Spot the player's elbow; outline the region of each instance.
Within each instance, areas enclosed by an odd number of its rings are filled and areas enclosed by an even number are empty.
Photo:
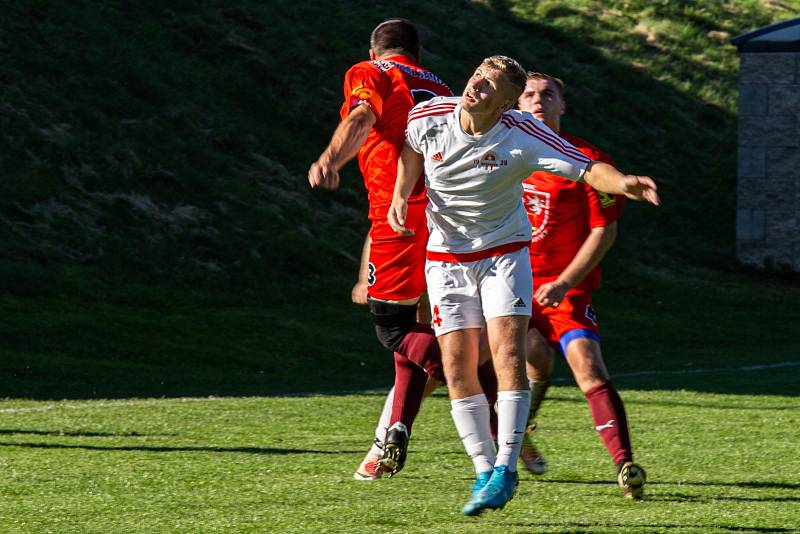
[[[608,250],[615,242],[617,238],[618,234],[618,225],[616,221],[614,221],[601,229],[602,231],[601,238],[603,242],[605,250]]]
[[[595,237],[602,245],[605,250],[611,247],[616,240],[618,233],[618,225],[616,221],[614,221],[605,226],[594,227],[591,231],[597,237]]]

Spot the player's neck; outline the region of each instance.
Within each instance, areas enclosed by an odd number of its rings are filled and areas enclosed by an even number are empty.
[[[418,59],[404,53],[396,51],[392,51],[380,55],[372,57],[371,59],[382,60],[397,59],[402,58],[404,62],[410,63],[414,65],[418,65],[419,63]]]
[[[485,134],[495,126],[499,120],[503,112],[495,111],[484,113],[471,113],[461,108],[459,120],[462,128],[468,135],[479,136]]]

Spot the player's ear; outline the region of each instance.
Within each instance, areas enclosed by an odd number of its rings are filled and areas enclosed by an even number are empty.
[[[376,59],[376,55],[373,49],[371,47],[369,50],[369,56],[370,60],[374,60]]]

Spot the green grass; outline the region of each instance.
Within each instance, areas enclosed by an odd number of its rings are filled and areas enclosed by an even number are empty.
[[[467,498],[472,469],[452,426],[447,399],[439,392],[426,403],[416,426],[407,468],[393,479],[367,483],[352,481],[352,473],[368,446],[382,399],[377,394],[288,397],[140,399],[81,402],[37,402],[10,400],[0,403],[3,484],[0,488],[0,529],[4,532],[476,532],[490,530],[510,532],[791,532],[800,525],[796,431],[800,406],[796,397],[714,394],[678,391],[624,389],[637,458],[649,471],[646,502],[625,502],[615,484],[613,466],[595,433],[583,398],[573,387],[555,387],[541,414],[537,440],[550,459],[550,471],[539,478],[524,474],[517,495],[505,510],[476,519],[462,517],[459,510]],[[742,380],[759,381],[783,370],[740,373]],[[696,381],[714,380],[714,374],[682,377],[690,390]]]

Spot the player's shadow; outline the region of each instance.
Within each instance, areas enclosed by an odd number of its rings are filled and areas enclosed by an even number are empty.
[[[726,487],[760,489],[775,489],[800,490],[800,483],[784,482],[760,481],[725,482],[705,481],[701,482],[693,481],[671,481],[662,479],[655,481],[648,480],[647,486],[666,486],[670,485],[679,486],[695,486]],[[528,480],[538,483],[544,483],[592,485],[604,485],[610,483],[605,480],[584,480],[568,479],[536,478]]]
[[[604,522],[602,531],[629,531],[633,530],[645,532],[660,532],[673,529],[696,532],[756,532],[775,533],[788,532],[793,533],[798,531],[794,528],[780,527],[721,525],[717,523],[702,524],[692,523],[681,524],[677,523],[640,523],[636,524],[626,523],[614,523]],[[597,524],[582,522],[566,522],[552,523],[545,521],[536,521],[536,532],[557,532],[592,533],[599,532]],[[522,522],[504,521],[511,527],[520,527],[519,532],[530,532],[531,524]],[[518,532],[514,530],[510,532]]]
[[[0,435],[17,435],[19,434],[26,435],[59,436],[78,437],[136,437],[169,436],[175,434],[166,434],[162,433],[156,434],[145,434],[134,431],[130,432],[103,432],[60,430],[48,431],[29,429],[0,429]]]
[[[26,442],[9,442],[7,443],[0,443],[0,447],[16,448],[82,450],[93,451],[132,451],[162,453],[196,452],[203,453],[240,453],[258,455],[301,455],[305,454],[324,455],[346,455],[358,454],[364,451],[348,450],[325,450],[261,447],[225,447],[203,446],[166,446],[144,445],[103,445],[81,444],[40,443]]]
[[[800,483],[760,481],[722,482],[707,481],[698,482],[660,480],[658,481],[648,481],[648,501],[683,502],[713,502],[722,500],[736,502],[773,502],[800,503]],[[723,491],[717,492],[712,496],[702,495],[693,495],[689,493],[669,490],[670,487],[685,487],[687,486],[715,487],[750,490],[749,495],[726,495]],[[580,480],[544,479],[538,478],[531,481],[537,484],[565,484],[606,486],[612,483],[606,480]],[[780,495],[762,494],[761,490],[777,490],[789,490],[795,495]]]
[[[723,501],[742,502],[773,502],[800,503],[800,497],[775,496],[755,497],[721,495],[707,496],[703,496],[672,492],[666,492],[662,493],[652,493],[647,496],[647,501],[682,502],[699,502],[701,503]]]
[[[669,407],[680,407],[710,409],[721,410],[730,410],[738,412],[747,411],[788,411],[792,412],[797,411],[800,407],[797,403],[791,404],[750,404],[746,400],[738,401],[732,401],[728,399],[718,402],[695,402],[676,400],[669,400],[669,401],[650,399],[626,399],[626,404],[636,404]],[[547,396],[548,401],[555,401],[580,405],[586,405],[586,399],[582,397],[568,397],[554,393]]]

